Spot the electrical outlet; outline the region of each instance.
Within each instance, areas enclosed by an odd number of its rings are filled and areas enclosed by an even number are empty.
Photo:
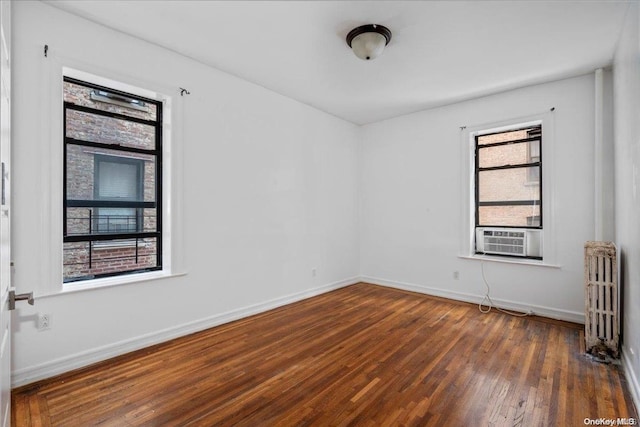
[[[51,315],[49,314],[40,314],[38,318],[38,321],[37,328],[39,331],[48,330],[51,328]]]
[[[454,271],[453,274],[453,278],[454,280],[458,280],[459,278],[459,271]]]
[[[311,272],[312,277],[315,277],[317,273],[317,268],[313,268],[312,267]]]

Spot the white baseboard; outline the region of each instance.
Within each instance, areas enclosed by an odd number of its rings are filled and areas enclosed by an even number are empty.
[[[354,284],[360,281],[359,277],[351,278],[263,302],[173,327],[85,351],[37,365],[21,369],[13,372],[11,387],[15,388],[96,363],[120,355],[174,339],[183,336],[263,312]]]
[[[409,283],[366,276],[361,276],[361,281],[368,283],[409,291],[451,299],[470,303],[479,304],[483,299],[485,295],[476,295],[452,291]],[[497,305],[505,309],[521,312],[526,312],[531,311],[536,315],[554,319],[584,324],[584,313],[530,304],[499,299],[492,297],[492,301]]]
[[[629,358],[626,352],[624,346],[622,349],[622,364],[628,385],[636,410],[640,410],[640,382],[634,371]]]

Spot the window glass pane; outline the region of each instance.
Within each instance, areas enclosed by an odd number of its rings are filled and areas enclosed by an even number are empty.
[[[102,208],[80,207],[75,207],[71,208],[67,208],[67,235],[71,236],[78,235],[89,235],[99,233],[151,232],[157,231],[157,222],[156,209],[150,208],[146,209],[126,208]]]
[[[67,180],[66,187],[68,200],[92,200],[101,198],[115,200],[139,200],[143,196],[145,201],[155,201],[156,190],[155,185],[155,156],[97,148],[67,144],[66,165]],[[133,181],[134,171],[138,168],[130,166],[137,162],[141,165],[140,169],[144,169],[144,176],[141,183],[139,176]],[[139,188],[142,188],[142,195],[139,194]],[[96,177],[96,170],[99,170],[98,175]],[[135,183],[136,189],[132,188]]]
[[[521,130],[511,131],[507,132],[481,136],[478,137],[478,144],[481,145],[510,141],[527,138],[527,132],[526,128]]]
[[[138,209],[132,208],[98,208],[93,211],[97,213],[93,219],[94,232],[103,233],[119,233],[138,232],[138,224],[140,219],[138,215]]]
[[[478,175],[479,202],[494,201],[540,200],[540,187],[539,183],[530,181],[530,178],[536,174],[533,169],[539,170],[539,167],[521,167],[523,168],[506,169],[486,171],[480,171]]]
[[[541,131],[541,126],[531,126],[533,127],[516,130],[487,135],[477,136],[478,145],[492,144],[502,142],[512,141],[522,139],[524,139],[535,136],[539,136]]]
[[[147,120],[155,121],[157,116],[156,107],[153,103],[145,102],[134,97],[121,97],[117,96],[112,92],[106,92],[69,82],[64,82],[64,101],[83,106],[99,110],[112,112]]]
[[[515,165],[536,162],[540,161],[539,153],[540,141],[531,141],[523,143],[515,143],[507,145],[482,147],[478,151],[479,168],[484,168],[509,165]]]
[[[115,144],[127,147],[146,149],[151,150],[155,149],[155,127],[139,123],[68,109],[66,111],[66,136],[72,138],[84,141],[106,144]]]
[[[540,227],[540,205],[530,206],[511,206],[479,206],[479,226],[517,226],[522,227],[527,226]]]
[[[157,243],[155,238],[138,239],[114,240],[95,242],[64,243],[63,252],[63,274],[65,282],[82,279],[89,279],[95,275],[99,275],[120,272],[130,272],[157,267]]]

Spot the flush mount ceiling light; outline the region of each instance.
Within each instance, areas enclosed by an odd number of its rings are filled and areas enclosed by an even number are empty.
[[[391,39],[391,31],[387,28],[381,25],[373,24],[369,24],[355,28],[349,32],[346,38],[347,43],[352,49],[355,55],[362,60],[369,60],[374,59],[380,55]]]

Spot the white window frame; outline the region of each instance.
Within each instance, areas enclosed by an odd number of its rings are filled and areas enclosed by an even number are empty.
[[[41,72],[42,87],[50,89],[44,91],[40,112],[42,135],[41,153],[38,157],[38,166],[42,188],[50,189],[40,202],[40,234],[42,238],[39,257],[41,264],[38,283],[34,290],[35,295],[41,298],[60,294],[179,276],[187,274],[184,258],[182,184],[183,166],[182,151],[173,149],[174,140],[182,137],[182,128],[175,118],[182,117],[182,101],[179,96],[170,96],[174,89],[148,80],[143,76],[137,78],[117,70],[93,66],[71,58],[65,57],[59,52],[50,53]],[[62,230],[63,164],[63,76],[71,77],[147,98],[159,100],[163,103],[163,175],[162,179],[163,201],[163,261],[162,270],[136,274],[101,278],[76,282],[63,283],[63,234]]]
[[[552,110],[548,112],[522,117],[471,126],[461,127],[460,137],[461,159],[461,199],[459,257],[487,261],[558,267],[557,263],[555,215],[555,160],[554,147],[555,133],[554,114]],[[542,248],[543,260],[523,259],[493,255],[489,256],[475,253],[475,137],[484,134],[503,132],[533,125],[542,125],[543,139],[541,156],[544,160],[541,171],[543,187],[542,192],[544,200],[542,204],[542,215],[544,219],[542,234]]]

